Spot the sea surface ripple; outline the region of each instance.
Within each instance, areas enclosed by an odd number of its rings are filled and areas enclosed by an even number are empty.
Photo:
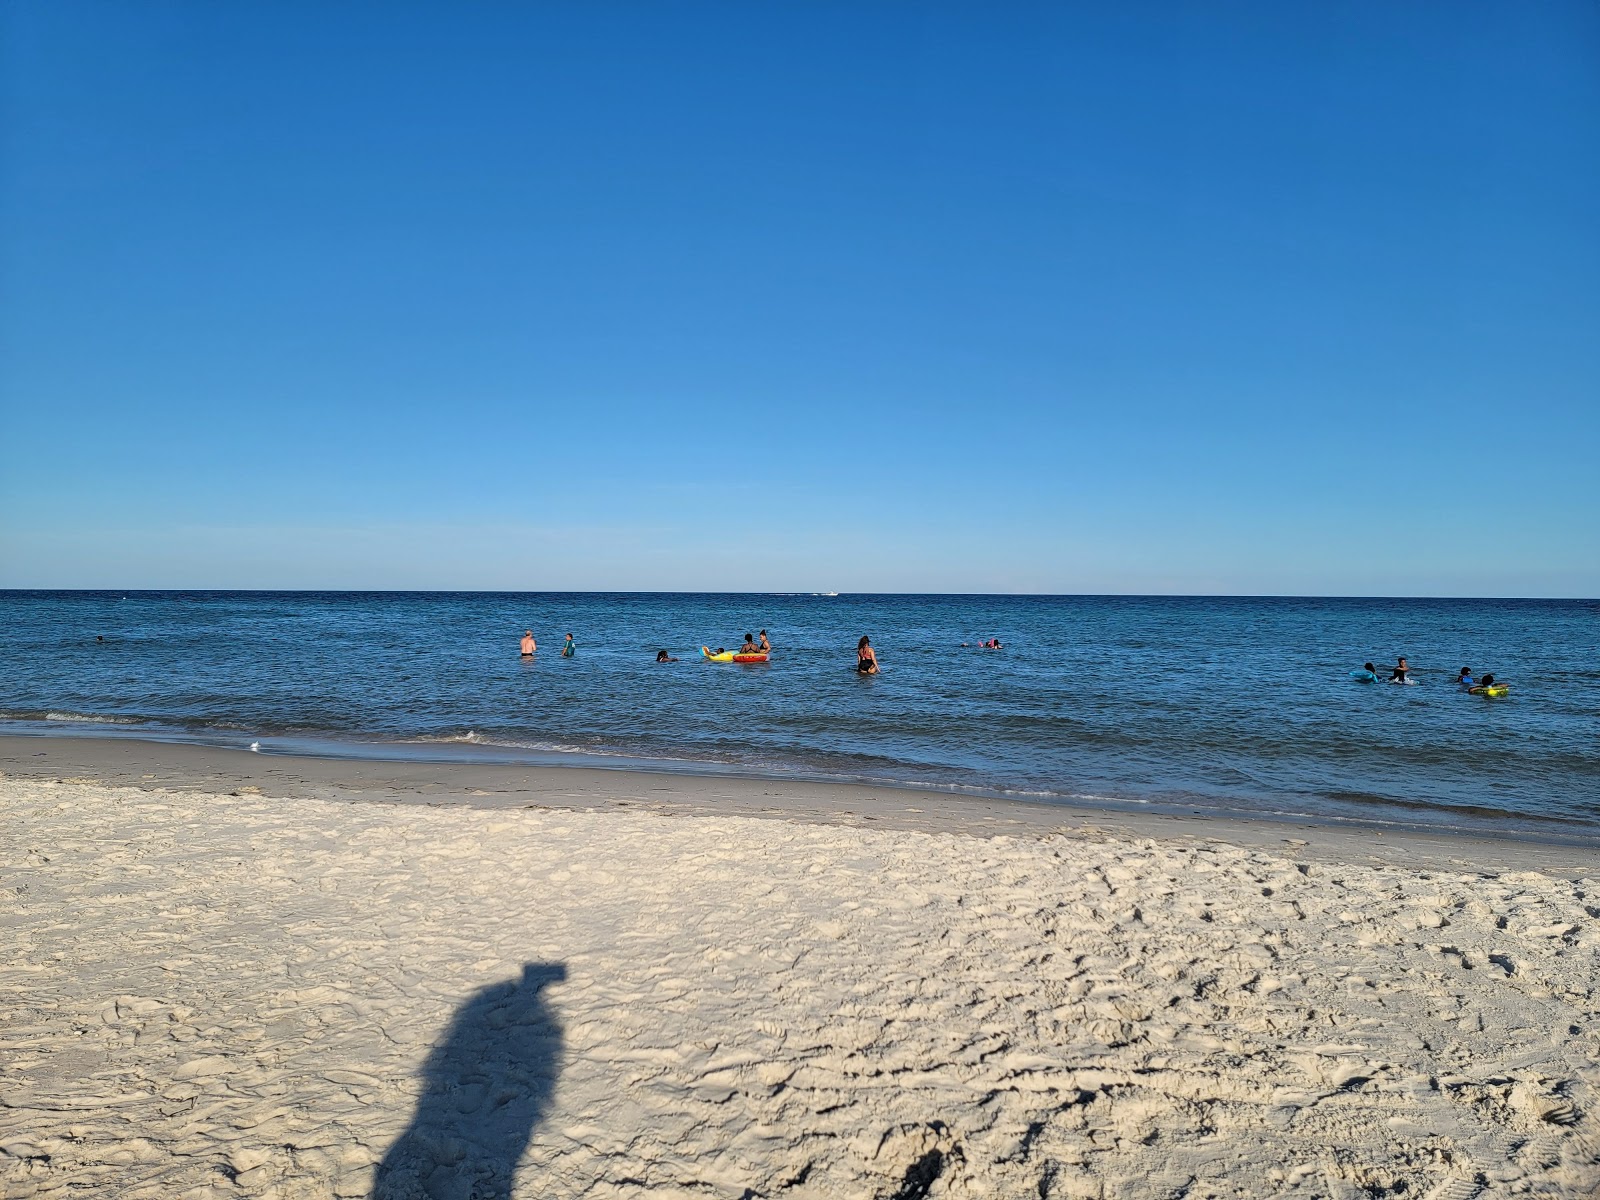
[[[564,593],[106,592],[0,591],[0,731],[180,739],[292,752],[576,763],[862,781],[1077,803],[1128,804],[1586,837],[1600,836],[1600,604],[1594,601]],[[702,662],[699,645],[730,646],[762,627],[776,646],[770,665],[747,667]],[[1419,686],[1359,684],[1348,673],[1366,660],[1389,663],[1407,655]],[[1494,673],[1513,688],[1501,701],[1465,695],[1452,682],[1461,665]],[[855,639],[871,634],[884,673],[863,679],[853,672]],[[532,661],[519,658],[517,640],[531,626],[541,647]],[[566,632],[576,634],[577,655],[558,655]],[[974,643],[995,635],[1005,649],[979,650]],[[682,661],[658,666],[662,647]]]

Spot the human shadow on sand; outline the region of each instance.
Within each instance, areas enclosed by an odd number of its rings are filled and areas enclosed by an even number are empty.
[[[551,1099],[560,1063],[563,1033],[544,996],[544,988],[567,977],[563,964],[525,963],[521,977],[481,989],[458,1009],[445,1036],[428,1057],[421,1071],[424,1083],[412,1121],[388,1151],[377,1170],[371,1200],[511,1200],[515,1169]]]

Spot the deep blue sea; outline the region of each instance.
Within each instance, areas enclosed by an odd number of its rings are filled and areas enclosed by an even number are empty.
[[[1564,836],[1600,837],[1600,601],[649,594],[101,592],[0,592],[0,732],[112,734],[316,753],[567,763],[890,783],[1058,802],[1256,813]],[[730,646],[763,627],[775,646],[770,665],[740,666],[701,661],[699,645]],[[1366,660],[1386,665],[1408,655],[1418,686],[1358,683],[1348,673]],[[1513,690],[1499,701],[1464,694],[1453,682],[1460,666],[1492,672]],[[869,633],[884,669],[876,678],[854,673],[854,644]],[[531,662],[518,657],[518,639],[531,626],[541,647]],[[558,655],[569,630],[578,653]],[[657,665],[663,647],[682,661]],[[997,635],[1003,650],[975,648]]]

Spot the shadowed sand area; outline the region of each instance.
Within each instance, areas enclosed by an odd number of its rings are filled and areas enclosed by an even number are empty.
[[[880,790],[597,772],[285,760],[185,746],[0,738],[0,1194],[231,1197],[744,1197],[1593,1196],[1600,1188],[1600,857],[1590,848],[1089,813]]]

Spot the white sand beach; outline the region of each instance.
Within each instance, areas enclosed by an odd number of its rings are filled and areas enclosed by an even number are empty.
[[[1345,834],[1271,826],[1156,825],[905,793],[857,794],[751,782],[550,771],[523,787],[448,767],[427,770],[427,788],[381,782],[410,768],[329,766],[185,748],[10,740],[0,766],[0,1195],[158,1197],[819,1197],[1596,1196],[1600,1187],[1600,859],[1591,850]]]

